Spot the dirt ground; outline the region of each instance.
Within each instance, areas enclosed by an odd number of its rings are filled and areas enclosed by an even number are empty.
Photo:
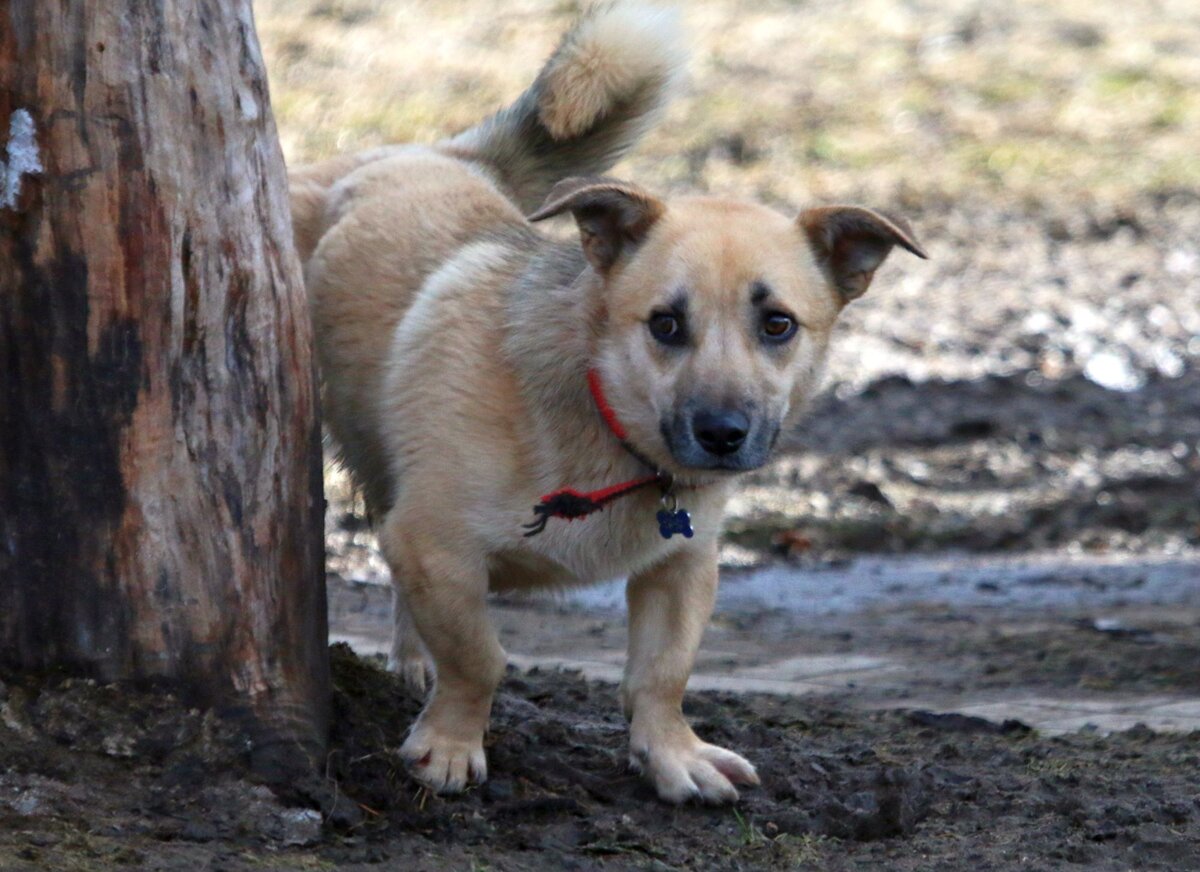
[[[693,695],[687,709],[703,737],[739,748],[760,766],[764,782],[735,808],[663,808],[624,763],[624,729],[612,688],[560,673],[510,674],[499,697],[488,742],[493,777],[463,798],[442,800],[415,786],[392,755],[417,707],[387,672],[337,646],[334,735],[325,776],[275,794],[247,776],[244,737],[226,731],[210,713],[182,713],[168,699],[77,681],[8,681],[0,729],[0,869],[368,869],[442,870],[455,869],[932,869],[1083,868],[1101,870],[1192,868],[1200,854],[1200,802],[1194,786],[1200,751],[1196,735],[1161,735],[1140,727],[1107,738],[1084,733],[1045,739],[1015,720],[998,725],[980,719],[922,711],[852,712],[835,699],[709,693]]]
[[[419,707],[373,659],[335,645],[335,728],[324,774],[274,791],[249,775],[246,739],[212,712],[181,711],[172,698],[59,677],[0,675],[0,870],[496,869],[1200,869],[1200,734],[1147,729],[1055,731],[961,713],[963,699],[1009,705],[1032,694],[1086,706],[1123,698],[1190,706],[1200,693],[1200,561],[1200,11],[1188,0],[1057,0],[1035,4],[711,0],[685,5],[696,48],[690,90],[620,173],[655,188],[755,196],[788,211],[808,202],[861,201],[905,213],[934,257],[887,263],[867,297],[848,308],[829,367],[828,389],[775,466],[751,478],[730,507],[723,597],[696,670],[720,688],[689,693],[688,710],[703,738],[732,745],[757,764],[765,782],[733,808],[662,807],[624,764],[625,733],[611,684],[543,667],[509,669],[488,737],[491,781],[460,799],[437,799],[414,785],[392,754]],[[286,155],[295,163],[391,141],[427,141],[471,123],[520,91],[579,4],[555,1],[257,0],[255,7]],[[386,570],[344,475],[327,469],[331,617],[336,633],[374,651],[387,634]],[[496,601],[503,643],[526,663],[584,658],[599,674],[618,669],[625,630],[619,612],[602,601]],[[749,693],[780,678],[785,664],[816,658],[847,667],[834,681],[805,681],[803,692]],[[780,605],[750,599],[757,571],[782,572]],[[880,663],[873,681],[848,666]],[[1014,570],[1026,558],[1049,569]]]

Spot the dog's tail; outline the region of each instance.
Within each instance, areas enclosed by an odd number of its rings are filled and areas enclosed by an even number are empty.
[[[491,169],[521,208],[528,213],[540,205],[553,185],[567,176],[602,174],[628,152],[655,121],[681,78],[687,57],[676,11],[622,0],[596,6],[569,31],[532,84],[514,104],[446,143],[446,150],[462,158],[483,163]]]

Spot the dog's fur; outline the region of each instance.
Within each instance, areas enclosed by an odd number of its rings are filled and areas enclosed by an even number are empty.
[[[326,420],[374,518],[395,585],[396,629],[391,665],[423,692],[432,657],[433,692],[401,751],[417,776],[438,791],[455,792],[487,774],[482,741],[506,658],[487,615],[488,590],[562,587],[628,576],[629,654],[621,700],[631,723],[631,759],[666,800],[730,801],[758,776],[741,756],[699,740],[681,715],[681,699],[717,587],[717,532],[735,473],[760,466],[814,389],[834,319],[848,300],[862,293],[893,244],[924,256],[904,223],[856,206],[811,209],[794,220],[757,205],[703,197],[661,200],[630,184],[600,177],[649,127],[679,79],[684,59],[675,18],[667,11],[621,2],[598,7],[577,24],[518,102],[471,130],[432,147],[396,146],[293,171],[291,182],[295,236],[305,266],[323,382]],[[594,367],[635,451],[675,477],[679,500],[692,514],[696,537],[663,539],[656,528],[657,490],[639,491],[580,521],[553,520],[536,538],[521,535],[540,496],[565,486],[591,490],[648,474],[605,425],[587,389],[586,373]],[[699,422],[703,416],[741,415],[744,447],[714,454]],[[557,242],[538,233],[525,215],[540,204],[531,221],[571,212],[580,228],[581,244]],[[781,315],[799,322],[794,338],[775,343],[763,331],[767,319]],[[648,324],[667,316],[679,330],[671,344],[656,338]]]

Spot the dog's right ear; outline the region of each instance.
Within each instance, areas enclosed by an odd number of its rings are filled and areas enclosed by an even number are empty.
[[[894,246],[898,246],[923,259],[929,257],[916,239],[907,222],[900,218],[862,207],[852,206],[831,206],[807,209],[800,214],[797,221],[806,234],[814,257],[844,304],[866,292],[876,270],[884,261]]]
[[[528,217],[530,221],[540,221],[569,211],[573,214],[580,231],[582,248],[588,260],[597,272],[604,276],[621,256],[642,242],[653,225],[666,210],[661,201],[631,183],[601,177],[567,178],[556,184],[541,207]]]

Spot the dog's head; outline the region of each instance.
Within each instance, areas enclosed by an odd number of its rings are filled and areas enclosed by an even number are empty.
[[[875,271],[896,244],[921,257],[926,256],[905,222],[862,207],[837,206],[805,210],[794,221],[762,206],[709,198],[683,198],[667,203],[626,182],[593,178],[561,181],[531,221],[571,211],[579,227],[584,254],[601,279],[596,306],[596,361],[609,400],[637,449],[685,482],[700,483],[720,475],[759,468],[767,461],[778,437],[794,420],[816,385],[832,328],[843,306],[866,291]]]

